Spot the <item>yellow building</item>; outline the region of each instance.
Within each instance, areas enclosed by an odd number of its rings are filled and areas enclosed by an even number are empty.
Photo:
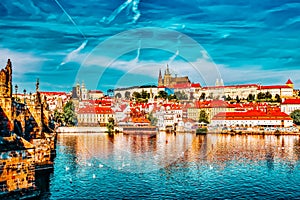
[[[236,106],[231,104],[226,103],[225,101],[219,100],[212,100],[214,101],[195,102],[195,106],[191,108],[188,108],[187,113],[187,117],[196,121],[200,120],[199,119],[200,114],[201,110],[204,110],[206,113],[208,117],[208,121],[211,122],[211,119],[217,114],[221,112],[231,112],[235,110]]]

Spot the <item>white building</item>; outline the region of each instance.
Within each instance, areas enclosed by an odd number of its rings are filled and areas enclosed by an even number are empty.
[[[55,109],[61,110],[66,103],[70,98],[70,95],[65,92],[40,92],[42,100],[43,99],[46,97],[47,104],[49,105],[49,110],[52,111],[57,110]],[[29,97],[31,100],[28,101],[31,101],[34,98]],[[36,94],[32,95],[35,97]]]
[[[272,96],[273,100],[277,94],[278,95],[282,98],[283,97],[292,97],[293,95],[293,88],[287,85],[274,85],[270,86],[260,86],[258,89],[258,93],[260,92],[265,93],[269,92]]]
[[[209,99],[218,98],[220,98],[224,96],[226,97],[230,96],[232,98],[236,98],[237,95],[240,99],[243,98],[247,98],[249,94],[256,95],[257,95],[257,91],[258,85],[256,84],[242,84],[244,85],[240,85],[222,86],[212,86],[204,87],[198,92],[203,93],[205,93],[205,97]]]
[[[285,85],[261,86],[263,85],[255,84],[248,84],[234,85],[226,86],[222,85],[217,82],[215,86],[202,87],[199,91],[198,95],[200,95],[200,97],[202,93],[204,93],[206,98],[209,99],[222,98],[223,96],[227,97],[230,96],[231,98],[235,98],[238,96],[241,100],[242,98],[246,99],[249,95],[250,94],[255,95],[257,98],[257,94],[261,92],[264,93],[268,92],[273,95],[272,96],[273,100],[275,98],[276,94],[280,95],[281,98],[288,97],[292,97],[293,95],[293,90],[294,86],[292,81],[289,79],[286,83]]]
[[[88,98],[92,100],[101,99],[103,96],[104,98],[104,95],[102,91],[98,90],[89,90],[88,93]]]
[[[223,126],[228,127],[233,126],[254,127],[254,126],[267,127],[288,127],[293,126],[293,121],[291,117],[285,113],[278,111],[272,111],[268,113],[258,110],[247,110],[249,111],[241,112],[223,112],[219,113],[212,118],[211,123],[212,126]]]
[[[156,112],[155,117],[159,120],[157,121],[157,125],[161,130],[165,130],[168,127],[175,127],[173,126],[180,124],[178,123],[182,121],[182,116],[183,112],[180,106],[172,105],[168,105],[166,106],[162,106],[160,110]]]
[[[289,115],[295,110],[300,110],[300,99],[282,99],[281,108],[281,112],[283,112]]]

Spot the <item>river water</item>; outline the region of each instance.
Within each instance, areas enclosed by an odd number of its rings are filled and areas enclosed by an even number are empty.
[[[263,136],[253,135],[245,136],[237,135],[233,136],[216,134],[204,136],[197,136],[193,134],[173,134],[159,133],[156,137],[142,136],[127,136],[120,134],[111,138],[104,134],[68,134],[58,136],[57,149],[57,155],[54,161],[54,172],[48,175],[43,175],[43,180],[38,184],[42,191],[42,199],[100,199],[167,198],[192,198],[196,199],[227,198],[245,199],[260,198],[300,198],[300,161],[300,136]]]

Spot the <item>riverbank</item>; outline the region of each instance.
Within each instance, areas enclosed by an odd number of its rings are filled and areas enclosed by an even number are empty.
[[[222,130],[224,131],[208,131],[207,134],[219,134],[236,135],[300,135],[300,132],[289,132],[267,131],[241,131],[243,130],[237,131],[226,131]]]
[[[100,127],[58,127],[56,130],[57,133],[104,133],[108,130],[107,129],[106,127],[102,127],[98,126]]]

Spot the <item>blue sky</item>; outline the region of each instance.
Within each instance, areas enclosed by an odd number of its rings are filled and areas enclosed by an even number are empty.
[[[40,78],[42,90],[55,91],[69,91],[76,81],[84,81],[90,89],[100,89],[104,90],[122,86],[156,84],[159,69],[163,70],[168,63],[173,74],[190,76],[193,82],[200,82],[203,86],[213,84],[215,78],[222,78],[225,84],[254,83],[269,84],[284,84],[289,77],[293,80],[296,87],[300,88],[300,79],[298,75],[300,70],[300,39],[300,4],[297,0],[265,1],[241,0],[192,0],[188,1],[180,0],[159,0],[145,1],[141,0],[103,1],[91,0],[81,1],[59,0],[20,0],[16,1],[2,0],[0,4],[0,26],[1,30],[0,45],[0,61],[4,67],[7,59],[11,58],[14,68],[13,84],[18,84],[20,88],[25,88],[29,91],[35,88],[34,83],[36,78]],[[150,32],[146,32],[148,27],[152,27]],[[127,50],[120,54],[123,49]]]

